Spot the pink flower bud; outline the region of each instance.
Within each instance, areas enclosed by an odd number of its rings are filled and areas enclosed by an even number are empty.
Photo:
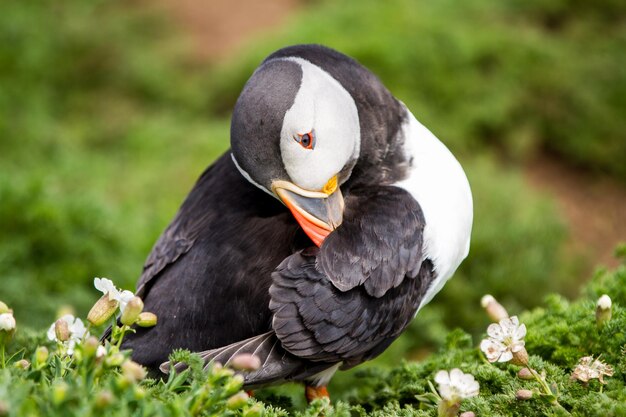
[[[233,357],[230,364],[233,368],[237,370],[248,371],[254,371],[260,368],[261,364],[260,360],[257,356],[250,354],[245,353],[243,354],[239,354]]]
[[[59,319],[55,322],[54,326],[56,339],[60,342],[64,342],[70,339],[71,334],[70,331],[68,323],[63,319]]]
[[[491,295],[487,294],[481,298],[481,305],[486,311],[491,320],[497,323],[501,320],[509,317],[509,315],[505,308]]]
[[[531,399],[533,395],[533,392],[530,390],[525,389],[521,389],[516,392],[516,399],[522,401]]]

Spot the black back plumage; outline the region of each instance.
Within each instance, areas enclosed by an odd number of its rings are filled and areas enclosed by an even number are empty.
[[[145,310],[157,314],[159,322],[157,326],[147,329],[138,328],[136,333],[126,339],[123,347],[133,349],[133,358],[148,367],[155,368],[164,361],[174,348],[185,348],[195,351],[221,346],[257,335],[270,329],[271,318],[268,289],[271,283],[271,272],[286,257],[309,244],[296,222],[282,204],[245,180],[237,170],[228,152],[204,172],[188,196],[174,219],[157,242],[149,256],[138,284],[138,294],[144,298]]]

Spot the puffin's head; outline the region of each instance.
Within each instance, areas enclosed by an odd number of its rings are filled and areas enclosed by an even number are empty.
[[[245,86],[235,106],[231,127],[231,143],[233,160],[244,177],[255,185],[279,199],[287,206],[308,236],[319,246],[326,236],[342,222],[343,200],[339,186],[348,179],[359,156],[361,138],[357,108],[353,98],[340,83],[319,67],[301,58],[276,58],[265,62],[257,69]]]

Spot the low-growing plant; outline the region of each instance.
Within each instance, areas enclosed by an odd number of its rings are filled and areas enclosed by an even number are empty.
[[[571,303],[558,296],[549,296],[544,305],[511,318],[504,307],[492,296],[485,296],[482,304],[493,323],[487,330],[487,336],[478,346],[469,334],[458,328],[447,333],[445,344],[438,352],[416,362],[405,362],[391,369],[364,367],[348,374],[351,384],[330,391],[338,401],[317,400],[304,408],[296,408],[281,388],[260,391],[256,400],[242,391],[243,379],[238,373],[259,366],[252,356],[235,361],[236,370],[214,364],[205,369],[199,356],[183,350],[173,352],[169,360],[188,364],[182,372],[172,371],[165,380],[147,378],[146,370],[130,359],[130,351],[119,351],[120,340],[140,321],[142,306],[131,293],[126,296],[108,280],[97,280],[97,285],[105,294],[93,307],[87,326],[79,319],[65,315],[50,326],[46,336],[22,330],[7,305],[0,302],[0,416],[94,416],[104,414],[115,416],[140,415],[179,416],[216,415],[285,417],[290,416],[457,416],[620,416],[626,414],[626,263],[612,271],[603,270],[597,273],[585,290],[585,296]],[[112,338],[101,344],[90,333],[104,316],[113,325]],[[117,321],[120,312],[126,319],[126,324]]]

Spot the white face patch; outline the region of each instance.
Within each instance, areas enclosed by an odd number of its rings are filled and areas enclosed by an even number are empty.
[[[360,149],[360,130],[358,112],[354,100],[341,84],[319,67],[301,58],[284,58],[300,65],[303,71],[302,82],[292,106],[285,114],[281,134],[280,148],[284,166],[292,181],[301,188],[314,191],[318,191],[351,160],[358,158]],[[306,149],[297,140],[299,136],[313,131],[314,141],[314,149]]]

